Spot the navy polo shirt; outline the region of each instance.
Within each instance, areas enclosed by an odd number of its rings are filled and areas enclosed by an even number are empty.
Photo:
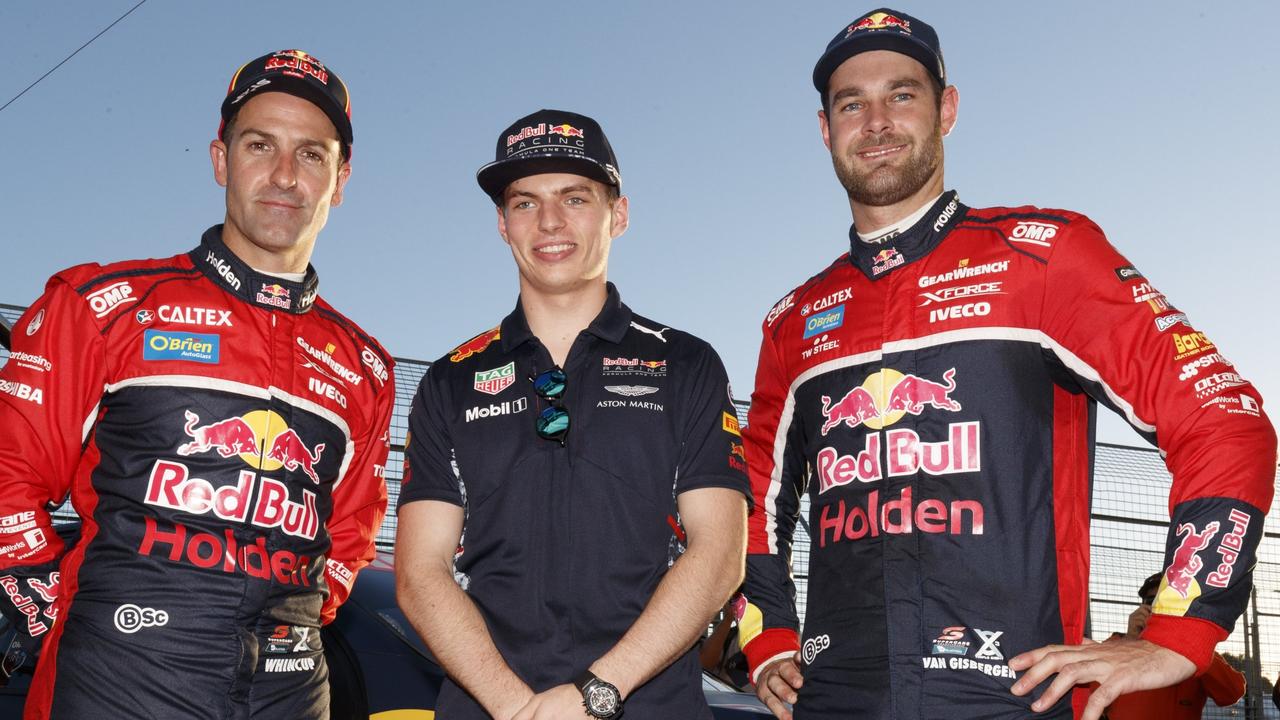
[[[563,403],[572,421],[564,444],[537,436],[534,419],[548,404],[535,393],[530,378],[554,366],[549,352],[531,332],[519,302],[498,328],[479,335],[435,362],[422,380],[410,414],[405,473],[399,505],[428,498],[463,506],[466,514],[462,543],[455,561],[455,576],[482,613],[496,646],[516,673],[537,692],[568,682],[616,644],[641,613],[665,573],[685,547],[675,497],[698,487],[727,487],[751,497],[726,373],[716,352],[699,338],[633,314],[610,282],[604,309],[575,340],[563,369],[568,377]],[[702,694],[697,655],[693,649],[625,700],[629,719],[712,718]],[[448,681],[440,696],[438,712],[451,720],[489,717],[465,692]]]

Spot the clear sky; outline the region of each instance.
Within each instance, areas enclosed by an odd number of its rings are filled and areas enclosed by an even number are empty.
[[[321,293],[401,356],[431,360],[502,318],[517,298],[515,266],[495,230],[493,206],[474,183],[474,171],[492,157],[497,134],[514,119],[540,107],[571,109],[599,119],[618,154],[633,224],[614,249],[610,273],[629,305],[652,319],[696,333],[720,350],[739,396],[752,387],[761,318],[773,302],[847,249],[848,206],[819,137],[810,72],[828,39],[871,5],[830,2],[443,3],[431,2],[166,2],[151,0],[0,114],[0,302],[30,303],[53,271],[76,263],[174,254],[194,246],[203,230],[223,218],[223,195],[212,179],[207,151],[228,79],[239,63],[272,50],[297,47],[316,55],[346,80],[353,97],[354,171],[343,206],[334,211],[312,258],[321,275]],[[946,142],[947,182],[970,206],[1035,204],[1077,210],[1092,216],[1136,266],[1204,331],[1280,411],[1280,344],[1272,295],[1277,288],[1277,71],[1276,46],[1265,29],[1280,26],[1280,2],[954,2],[901,4],[938,28],[951,80],[960,89],[960,122]],[[0,105],[133,5],[137,0],[0,3]],[[1117,420],[1102,424],[1103,440],[1141,443]]]

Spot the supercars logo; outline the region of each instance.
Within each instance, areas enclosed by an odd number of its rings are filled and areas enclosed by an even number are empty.
[[[496,327],[490,330],[480,334],[465,342],[454,349],[450,357],[450,361],[455,363],[463,361],[475,354],[483,353],[491,343],[501,338],[500,327]]]
[[[241,416],[223,419],[201,425],[198,414],[187,410],[185,416],[187,421],[183,429],[190,440],[177,448],[177,455],[186,456],[213,451],[225,459],[235,455],[251,466],[269,472],[283,468],[290,472],[300,470],[315,483],[320,483],[315,468],[325,448],[325,443],[319,443],[309,449],[297,432],[289,426],[282,416],[270,410],[256,410]]]

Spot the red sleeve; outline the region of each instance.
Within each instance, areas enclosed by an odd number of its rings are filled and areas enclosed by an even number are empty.
[[[1243,674],[1228,664],[1224,658],[1215,652],[1208,669],[1199,679],[1206,693],[1219,706],[1228,706],[1233,704],[1243,696],[1246,688],[1245,678]]]
[[[384,474],[389,451],[390,422],[395,398],[395,381],[389,361],[387,367],[388,376],[376,394],[367,425],[362,428],[352,428],[352,460],[333,493],[333,510],[327,527],[331,540],[331,548],[326,563],[326,577],[330,593],[321,610],[321,624],[332,622],[338,608],[348,597],[357,573],[372,561],[376,553],[375,539],[385,514],[388,497]]]
[[[1165,572],[1144,638],[1183,654],[1204,671],[1218,642],[1225,639],[1247,603],[1255,555],[1266,510],[1270,507],[1276,464],[1276,435],[1262,408],[1261,397],[1202,332],[1107,242],[1098,226],[1078,215],[1054,243],[1049,254],[1043,316],[1044,342],[1089,394],[1124,415],[1132,426],[1159,446],[1173,479],[1169,502],[1171,521],[1164,562]]]
[[[777,658],[790,655],[799,649],[798,618],[795,603],[795,589],[791,574],[791,543],[798,516],[803,483],[804,458],[799,442],[792,442],[793,418],[789,379],[777,355],[770,321],[766,321],[747,427],[742,431],[753,498],[753,508],[748,518],[747,568],[743,592],[745,601],[739,615],[740,643],[747,658],[753,683],[759,669]],[[789,302],[790,296],[778,305]]]
[[[10,359],[0,372],[0,471],[0,580],[7,600],[0,602],[9,617],[26,616],[21,624],[33,636],[42,635],[52,624],[52,614],[46,609],[56,597],[58,584],[56,566],[65,546],[53,530],[49,511],[65,500],[77,470],[87,430],[94,419],[104,386],[105,364],[100,330],[83,300],[68,283],[57,277],[50,280],[43,295],[19,320],[12,330]]]

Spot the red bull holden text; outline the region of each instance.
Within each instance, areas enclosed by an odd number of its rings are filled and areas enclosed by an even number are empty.
[[[200,515],[210,513],[222,519],[269,529],[279,528],[286,534],[310,540],[315,538],[320,525],[314,492],[303,490],[303,503],[290,500],[287,486],[282,482],[265,477],[260,478],[256,502],[250,507],[256,474],[249,470],[240,470],[236,484],[216,488],[207,480],[190,476],[190,470],[182,463],[157,459],[150,474],[144,502],[150,505]]]

